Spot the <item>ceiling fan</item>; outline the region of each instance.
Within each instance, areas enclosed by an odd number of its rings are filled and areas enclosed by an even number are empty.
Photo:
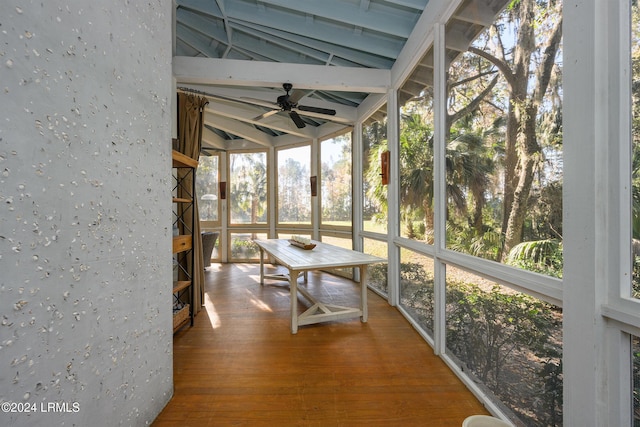
[[[300,114],[312,117],[316,117],[322,119],[331,120],[323,116],[336,116],[336,111],[332,109],[328,109],[317,107],[298,105],[298,101],[307,94],[303,91],[298,90],[290,94],[293,88],[291,83],[283,83],[283,88],[287,94],[278,96],[276,102],[271,102],[260,99],[245,97],[234,98],[210,93],[187,87],[178,87],[178,90],[185,92],[200,94],[213,98],[229,101],[237,102],[265,107],[272,109],[254,118],[253,121],[258,121],[275,114],[279,112],[287,112],[297,127],[302,128],[307,126],[300,116]]]
[[[302,114],[309,113],[308,115],[328,115],[333,116],[336,114],[336,110],[309,106],[298,105],[298,101],[306,94],[300,90],[290,95],[292,88],[292,83],[284,83],[282,86],[286,93],[278,97],[275,103],[271,103],[256,99],[248,98],[242,98],[248,101],[268,108],[272,108],[272,110],[264,113],[253,120],[260,120],[282,111],[287,112],[292,120],[298,128],[304,128],[306,125],[298,113],[301,112]]]

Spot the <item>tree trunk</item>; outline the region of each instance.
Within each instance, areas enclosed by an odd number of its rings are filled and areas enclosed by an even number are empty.
[[[539,158],[541,150],[537,141],[536,132],[536,126],[537,106],[529,104],[524,109],[525,111],[522,124],[523,128],[518,137],[518,143],[520,156],[517,181],[517,185],[513,194],[513,201],[511,205],[511,211],[507,223],[507,227],[504,236],[504,242],[502,256],[502,262],[506,259],[511,249],[522,241],[522,232],[529,202],[529,196],[533,181],[536,163],[539,162]]]
[[[474,191],[473,194],[474,200],[473,223],[473,227],[475,230],[477,236],[481,236],[484,232],[484,224],[482,215],[485,204],[485,200],[484,191]]]
[[[500,259],[504,262],[512,248],[522,241],[522,235],[536,163],[541,160],[541,148],[538,143],[536,132],[536,124],[539,106],[542,101],[550,83],[556,56],[561,42],[562,32],[562,18],[558,19],[554,27],[550,29],[545,47],[541,49],[542,55],[540,64],[535,72],[535,82],[531,95],[527,94],[527,87],[530,81],[529,66],[532,54],[536,50],[535,35],[531,23],[535,17],[535,1],[522,1],[519,16],[521,24],[518,41],[514,55],[515,65],[511,87],[511,106],[509,118],[509,126],[516,126],[507,130],[507,150],[512,149],[509,145],[514,143],[519,157],[513,175],[509,175],[511,171],[505,170],[505,181],[503,229],[504,243]],[[511,139],[514,132],[518,135],[516,139]],[[509,188],[510,183],[516,183],[515,187]],[[511,118],[511,108],[514,114]]]
[[[423,209],[425,213],[425,237],[426,243],[430,244],[434,244],[434,213],[431,201],[428,199],[423,200]]]
[[[518,150],[519,131],[522,130],[529,75],[529,66],[532,53],[536,49],[534,28],[529,24],[535,21],[535,5],[533,1],[523,1],[519,3],[518,18],[520,25],[514,53],[514,61],[511,78],[506,79],[510,82],[510,102],[507,117],[507,124],[505,144],[504,198],[503,202],[502,233],[506,242],[507,234],[516,231],[514,227],[521,229],[523,224],[516,226],[517,219],[513,217],[516,200],[516,193],[520,190],[518,204],[523,201],[522,173],[524,165],[518,155],[525,150]],[[498,259],[504,260],[508,254],[508,250],[504,245]],[[511,242],[515,236],[511,236]]]

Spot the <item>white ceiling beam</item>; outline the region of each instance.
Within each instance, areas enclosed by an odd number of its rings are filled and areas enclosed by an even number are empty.
[[[328,55],[333,55],[338,57],[353,64],[359,64],[366,68],[374,68],[387,69],[391,68],[393,61],[389,59],[360,50],[355,50],[334,44],[325,41],[302,36],[277,29],[263,27],[246,22],[233,24],[236,31],[249,33],[255,37],[262,38],[270,42],[281,46],[286,49],[298,52],[320,60],[324,54],[325,57],[323,62],[327,63]],[[293,62],[284,60],[279,62]]]
[[[445,47],[452,50],[460,52],[465,52],[471,44],[472,40],[465,34],[461,31],[456,29],[446,30],[445,41]]]
[[[315,59],[319,63],[326,63],[328,55],[327,53],[293,41],[293,37],[281,38],[264,31],[260,31],[256,29],[250,24],[229,23],[233,26],[235,33],[235,46],[240,46],[246,50],[259,50],[262,55],[273,61],[278,62],[292,62],[292,57],[300,55]],[[256,49],[256,40],[260,40],[261,44],[260,48]]]
[[[185,26],[183,30],[179,32],[176,36],[176,38],[197,51],[204,55],[212,56],[216,56],[217,54],[216,50],[211,46],[216,42],[221,42],[213,37],[211,39],[207,40],[198,35],[190,28]],[[183,24],[178,23],[178,27]]]
[[[446,22],[453,14],[462,2],[462,0],[429,0],[420,18],[414,27],[410,37],[405,44],[396,61],[392,69],[392,74],[391,81],[394,88],[399,88],[412,72],[417,64],[422,61],[425,54],[433,44],[434,36],[433,27],[441,22]]]
[[[401,49],[406,38],[402,37],[385,36],[373,30],[367,33],[367,37],[354,37],[349,26],[331,24],[323,20],[315,19],[313,24],[308,24],[305,19],[300,19],[300,14],[296,15],[281,8],[268,8],[264,13],[256,14],[255,7],[249,2],[232,2],[233,7],[228,8],[229,19],[239,22],[251,22],[264,28],[281,28],[292,34],[298,34],[309,38],[321,40],[337,45],[346,47],[355,50],[363,51],[389,58],[395,58],[399,49]],[[299,5],[309,2],[296,2],[294,10],[298,9]],[[322,4],[325,8],[324,1]],[[413,26],[412,22],[409,27]]]
[[[390,71],[386,70],[285,63],[278,63],[195,57],[183,57],[179,56],[173,58],[173,72],[178,84],[186,84],[190,83],[216,85],[257,86],[278,87],[284,82],[292,82],[296,88],[335,91],[347,91],[371,93],[386,93],[390,83]]]
[[[286,134],[273,138],[274,143],[274,147],[284,147],[306,142],[307,142],[313,139],[322,139],[335,134],[347,132],[351,130],[352,126],[328,122],[314,129],[314,134],[313,138],[301,138],[298,136]]]
[[[285,147],[303,143],[311,141],[314,138],[301,138],[300,136],[284,134],[274,138],[274,147],[276,148],[281,147]]]
[[[280,7],[289,8],[296,12],[319,17],[374,31],[392,35],[396,37],[407,38],[414,23],[414,13],[407,14],[403,14],[401,9],[396,9],[394,13],[388,13],[384,10],[368,10],[368,3],[365,9],[362,9],[360,4],[351,4],[348,2],[333,0],[327,0],[312,2],[305,2],[297,1],[293,3],[289,0],[260,0],[264,3]]]
[[[387,0],[387,2],[393,4],[410,8],[417,10],[423,10],[428,2],[428,0]]]
[[[323,139],[336,134],[349,131],[353,129],[353,126],[345,125],[337,123],[328,122],[316,128],[315,132],[318,139]]]
[[[207,148],[223,150],[227,149],[226,140],[214,132],[204,126],[203,130],[202,141],[202,148]]]
[[[204,122],[209,125],[218,129],[228,132],[256,143],[262,146],[269,147],[274,146],[271,137],[251,126],[243,123],[239,121],[216,115],[211,112],[206,108],[204,116]]]
[[[488,3],[487,1],[481,0],[471,0],[464,4],[462,8],[456,11],[453,18],[463,21],[484,26],[489,26],[494,22],[497,14]]]
[[[386,94],[376,94],[369,96],[361,103],[357,109],[357,114],[359,119],[366,119],[380,109],[382,105],[384,105],[387,99]]]

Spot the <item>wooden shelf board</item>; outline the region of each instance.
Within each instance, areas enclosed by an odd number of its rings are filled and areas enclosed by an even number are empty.
[[[186,251],[192,248],[192,235],[179,235],[173,237],[173,254]]]
[[[191,281],[174,281],[173,284],[173,293],[176,293],[190,286],[191,285]]]
[[[187,156],[177,151],[173,150],[172,154],[173,168],[187,167],[192,168],[197,168],[198,164],[198,161]]]
[[[190,317],[186,317],[185,320],[180,323],[173,328],[173,332],[175,333],[178,330],[184,326],[188,323],[190,322]]]
[[[175,197],[172,199],[173,203],[192,203],[193,201],[192,199],[182,198],[177,198]]]

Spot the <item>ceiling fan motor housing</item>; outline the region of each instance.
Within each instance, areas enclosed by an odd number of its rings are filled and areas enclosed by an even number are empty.
[[[277,98],[277,104],[285,111],[290,111],[291,109],[296,107],[296,105],[295,104],[290,102],[289,100],[289,96],[288,94],[286,95],[282,95]]]

